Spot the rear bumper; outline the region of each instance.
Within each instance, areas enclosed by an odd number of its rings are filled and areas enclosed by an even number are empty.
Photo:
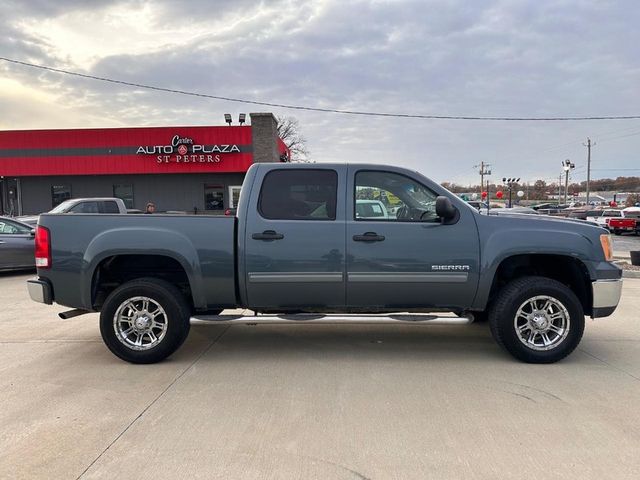
[[[27,280],[27,289],[30,297],[33,301],[41,303],[49,304],[49,305],[53,303],[53,299],[52,290],[51,286],[48,281],[36,278]]]
[[[593,302],[593,310],[592,317],[594,318],[610,316],[615,310],[619,302],[621,295],[623,281],[621,279],[609,279],[597,280],[592,282]]]

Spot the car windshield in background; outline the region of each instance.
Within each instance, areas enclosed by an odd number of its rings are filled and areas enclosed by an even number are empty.
[[[48,212],[49,213],[64,213],[69,206],[73,203],[73,200],[66,200]]]
[[[388,216],[386,209],[383,203],[379,201],[357,200],[356,203],[356,218],[387,218]]]

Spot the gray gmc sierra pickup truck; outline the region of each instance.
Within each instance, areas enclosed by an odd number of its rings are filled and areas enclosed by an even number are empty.
[[[107,347],[117,356],[132,363],[157,363],[177,350],[187,337],[192,317],[223,323],[261,323],[272,322],[339,323],[383,322],[428,323],[439,317],[425,313],[451,312],[470,321],[487,319],[495,340],[515,357],[526,362],[547,363],[558,361],[573,351],[582,338],[586,315],[593,318],[611,315],[618,304],[622,287],[621,270],[612,263],[611,239],[605,230],[584,221],[532,216],[483,216],[444,188],[415,172],[391,166],[330,164],[254,164],[247,173],[235,217],[164,215],[41,215],[36,234],[37,277],[27,282],[32,300],[72,307],[62,318],[100,311],[100,330]],[[249,318],[219,315],[223,308],[246,307],[257,313]]]

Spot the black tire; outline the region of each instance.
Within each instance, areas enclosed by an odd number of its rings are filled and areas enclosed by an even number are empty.
[[[100,330],[104,342],[111,352],[123,360],[136,364],[147,364],[159,362],[169,356],[177,350],[187,338],[190,328],[191,307],[182,293],[173,285],[163,280],[152,278],[143,278],[128,282],[115,289],[107,298],[102,308],[100,318]],[[148,344],[138,347],[131,345],[131,341],[126,339],[126,333],[118,326],[125,323],[116,324],[115,317],[118,311],[127,301],[137,297],[142,297],[150,299],[150,303],[158,305],[165,311],[159,315],[159,322],[163,327],[150,328],[158,341],[153,344],[150,334],[132,332],[137,338],[147,338]],[[148,323],[147,317],[159,310],[149,307],[152,313],[143,318],[143,323]],[[142,316],[143,312],[136,314]]]
[[[544,277],[531,276],[517,279],[504,286],[489,309],[489,321],[492,334],[497,343],[504,348],[516,358],[527,363],[551,363],[559,361],[571,353],[578,345],[582,337],[585,323],[582,305],[574,293],[565,285],[555,280]],[[568,333],[559,336],[555,331],[545,332],[548,338],[557,336],[557,345],[546,347],[539,345],[535,347],[525,344],[525,340],[521,340],[516,327],[516,315],[521,306],[538,296],[545,297],[550,297],[565,309],[568,316]],[[528,336],[532,335],[535,330],[530,327],[525,327]],[[539,339],[539,343],[543,343],[542,335],[536,333],[532,338]],[[533,323],[520,317],[518,322]],[[555,307],[559,313],[560,308],[552,306],[552,312]],[[550,348],[546,350],[539,350],[535,348]],[[545,316],[541,321],[548,321]]]
[[[616,229],[613,231],[614,235],[621,235],[621,231]]]

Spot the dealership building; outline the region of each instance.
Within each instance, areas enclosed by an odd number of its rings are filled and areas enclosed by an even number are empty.
[[[0,131],[0,212],[12,215],[36,214],[47,211],[69,198],[97,197],[117,197],[123,200],[127,208],[143,210],[148,202],[154,202],[158,211],[180,211],[190,213],[220,213],[237,205],[240,189],[246,172],[253,163],[288,161],[290,152],[278,136],[276,118],[270,113],[252,113],[248,125],[172,127]]]

